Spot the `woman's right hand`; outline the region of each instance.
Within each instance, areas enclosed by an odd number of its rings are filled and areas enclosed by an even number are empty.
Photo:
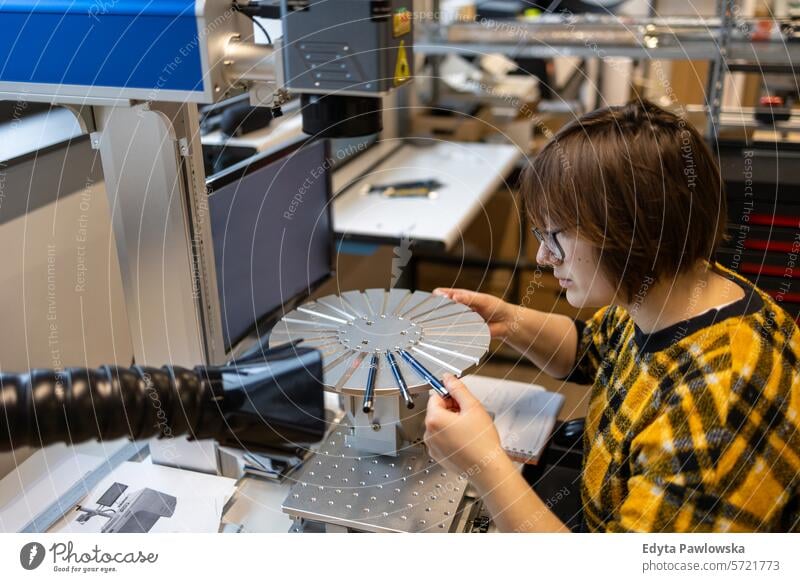
[[[456,302],[469,307],[483,318],[489,326],[491,337],[503,340],[507,340],[510,332],[513,315],[513,306],[503,300],[488,294],[476,292],[464,289],[438,288],[433,291],[434,294],[444,296]]]

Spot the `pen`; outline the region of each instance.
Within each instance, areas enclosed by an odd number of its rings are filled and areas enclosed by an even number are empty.
[[[399,389],[408,409],[414,409],[414,403],[409,392],[407,385],[401,373],[393,354],[389,352],[386,356]]]
[[[364,413],[368,413],[372,411],[373,407],[374,389],[377,372],[378,362],[378,355],[372,354],[370,363],[366,387],[365,389],[362,409]]]
[[[433,374],[424,367],[421,363],[405,350],[400,350],[399,353],[406,361],[422,378],[426,380],[441,397],[446,398],[450,398],[451,396],[441,381],[436,378]]]

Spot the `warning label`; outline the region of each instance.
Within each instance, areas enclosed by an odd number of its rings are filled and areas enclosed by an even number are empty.
[[[408,56],[408,52],[405,45],[405,41],[402,40],[398,48],[397,60],[394,77],[394,85],[397,86],[405,82],[409,79],[411,74]]]

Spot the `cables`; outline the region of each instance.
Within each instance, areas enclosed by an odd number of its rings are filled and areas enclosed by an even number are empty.
[[[263,7],[258,2],[245,5],[238,4],[237,2],[233,2],[232,5],[233,10],[239,12],[249,18],[263,33],[267,40],[268,44],[272,45],[272,39],[264,26],[260,22],[256,20],[255,16],[269,17],[265,15],[273,16],[273,12],[267,6]]]
[[[270,36],[265,27],[252,16],[248,14],[244,13],[242,13],[249,17],[252,21],[264,34],[267,40],[268,44],[272,45],[272,40]]]

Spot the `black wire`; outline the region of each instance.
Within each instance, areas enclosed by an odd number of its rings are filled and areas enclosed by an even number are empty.
[[[256,20],[254,16],[243,10],[244,7],[235,2],[233,4],[235,10],[239,12],[247,17],[263,32],[267,39],[268,44],[273,44],[270,36],[265,27],[261,23]]]
[[[267,39],[268,44],[272,45],[272,41],[270,36],[265,27],[252,16],[248,14],[244,14],[249,17],[256,26],[263,32]]]
[[[267,39],[268,44],[272,45],[272,41],[270,36],[265,27],[252,16],[248,15],[248,16],[259,29],[263,32]]]

